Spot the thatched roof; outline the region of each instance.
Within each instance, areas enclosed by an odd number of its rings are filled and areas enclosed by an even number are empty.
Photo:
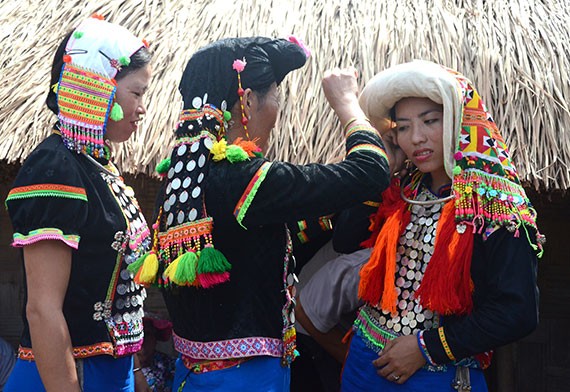
[[[64,0],[5,0],[0,3],[0,67],[3,82],[0,88],[0,159],[11,161],[22,160],[47,133],[54,117],[43,105],[49,82],[49,70],[53,53],[62,36],[82,19],[95,12],[105,15],[107,20],[122,24],[149,41],[154,54],[154,79],[148,98],[148,114],[140,132],[114,152],[123,171],[134,173],[150,173],[157,162],[167,155],[180,103],[177,85],[186,61],[197,48],[221,37],[258,35],[285,36],[292,33],[304,39],[314,53],[306,68],[289,75],[283,86],[285,101],[280,121],[269,151],[271,157],[300,162],[337,160],[343,154],[340,129],[320,90],[320,77],[326,68],[353,65],[360,69],[362,83],[387,66],[417,58],[432,60],[457,69],[475,82],[506,138],[522,178],[537,187],[570,189],[570,113],[568,108],[570,60],[570,4],[564,0],[509,1],[457,0],[381,0],[375,1],[319,0],[216,0],[102,0],[92,1]]]

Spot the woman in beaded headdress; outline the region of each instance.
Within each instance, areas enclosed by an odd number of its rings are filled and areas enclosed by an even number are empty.
[[[184,106],[176,133],[177,141],[169,160],[159,168],[166,178],[158,204],[159,209],[153,251],[134,265],[135,279],[143,283],[156,283],[161,287],[174,327],[174,346],[180,354],[173,389],[198,391],[284,391],[289,389],[289,365],[296,355],[294,321],[294,265],[286,222],[322,216],[372,198],[388,185],[388,163],[379,134],[365,118],[358,104],[355,70],[331,71],[323,80],[325,95],[343,124],[347,124],[346,159],[341,163],[329,165],[297,165],[266,160],[262,155],[281,104],[277,87],[289,72],[304,65],[309,54],[297,39],[273,39],[258,37],[220,40],[201,49],[192,56],[184,72],[180,85]]]
[[[24,163],[6,200],[14,231],[13,246],[23,248],[26,291],[26,314],[17,363],[4,391],[134,391],[133,354],[140,349],[143,336],[142,307],[146,291],[134,282],[126,267],[147,251],[151,241],[149,230],[130,187],[126,186],[112,161],[108,142],[124,142],[134,132],[146,111],[143,99],[151,78],[150,55],[145,42],[120,26],[106,22],[96,15],[79,24],[62,42],[54,57],[51,86],[46,104],[59,117],[51,133],[30,155]]]
[[[535,213],[521,185],[505,144],[490,114],[470,81],[457,72],[427,61],[416,61],[392,67],[381,72],[368,82],[360,97],[360,105],[374,124],[391,119],[393,126],[385,135],[395,156],[405,154],[411,164],[402,180],[397,179],[382,195],[383,200],[372,220],[372,237],[362,244],[372,248],[370,259],[360,272],[359,296],[367,303],[358,312],[343,375],[342,389],[346,391],[402,391],[487,390],[482,370],[489,365],[492,349],[521,338],[530,333],[537,325],[538,290],[536,284],[537,256],[541,257],[544,238],[537,231]]]

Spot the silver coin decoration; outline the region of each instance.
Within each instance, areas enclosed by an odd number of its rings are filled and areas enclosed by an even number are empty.
[[[177,162],[174,169],[175,171],[175,173],[179,173],[181,170],[182,172],[182,170],[184,166],[183,162],[179,161],[180,162]]]
[[[186,166],[186,170],[190,172],[194,170],[196,166],[196,162],[194,160],[190,160],[187,164]]]
[[[204,178],[204,173],[200,173],[198,176],[197,181],[198,183],[202,183],[202,182]]]
[[[196,109],[197,109],[201,108],[202,104],[202,99],[199,97],[194,97],[192,101],[192,106]]]
[[[179,211],[178,213],[177,220],[179,224],[182,224],[184,221],[184,217],[185,215],[183,211]]]
[[[177,150],[177,154],[178,156],[182,156],[186,153],[187,149],[187,146],[184,144],[182,144]]]
[[[184,191],[180,194],[179,199],[180,203],[186,203],[186,202],[188,199],[188,192],[186,191]]]
[[[171,167],[169,170],[167,175],[168,179],[172,179],[175,173],[174,168]]]
[[[183,188],[187,188],[189,187],[191,183],[191,179],[190,177],[186,177],[183,181],[182,186]]]
[[[211,149],[213,145],[213,141],[209,137],[205,137],[207,138],[204,138],[204,145],[208,150],[212,150]]]
[[[178,178],[174,178],[172,182],[172,188],[175,190],[179,189],[181,185],[181,180]]]
[[[197,151],[198,151],[199,147],[199,143],[201,142],[197,141],[193,143],[190,148],[191,152],[194,153]]]
[[[205,155],[203,154],[202,153],[198,159],[198,166],[201,168],[205,165],[206,159]]]
[[[189,221],[193,221],[196,220],[197,216],[197,210],[194,208],[192,208],[188,214],[188,217]]]
[[[192,197],[195,199],[199,197],[201,192],[201,188],[197,186],[198,187],[195,187],[192,191]]]

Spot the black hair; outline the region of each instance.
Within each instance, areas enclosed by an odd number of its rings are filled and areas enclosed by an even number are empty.
[[[46,105],[51,111],[57,115],[59,110],[57,103],[57,97],[52,88],[59,80],[64,63],[63,58],[65,54],[65,50],[67,43],[73,32],[74,31],[70,31],[65,36],[55,52],[52,64],[51,72],[51,76],[48,94],[46,98]],[[130,57],[130,62],[128,66],[124,66],[115,76],[115,80],[119,80],[127,75],[132,73],[144,67],[150,63],[152,56],[149,50],[144,45]]]

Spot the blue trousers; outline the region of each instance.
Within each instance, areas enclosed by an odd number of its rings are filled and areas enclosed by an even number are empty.
[[[133,357],[129,356],[116,359],[107,355],[100,355],[83,359],[83,371],[84,377],[83,392],[99,392],[103,391],[116,392],[134,392]],[[46,392],[34,361],[30,361],[18,359],[4,389],[4,392]]]
[[[347,358],[344,367],[341,383],[341,392],[348,392],[457,392],[451,386],[456,370],[455,366],[447,366],[447,371],[435,372],[421,368],[402,385],[392,382],[377,374],[377,368],[371,363],[379,357],[376,352],[367,347],[360,336],[355,333],[352,337]],[[470,379],[473,392],[488,392],[483,372],[479,369],[470,369]]]
[[[222,370],[218,370],[196,374],[187,369],[181,359],[177,359],[173,386],[172,392],[200,392],[204,391],[213,392],[289,392],[290,386],[290,367],[281,367],[281,358],[267,357],[266,356],[251,359],[239,365]],[[182,389],[179,387],[184,383]]]

